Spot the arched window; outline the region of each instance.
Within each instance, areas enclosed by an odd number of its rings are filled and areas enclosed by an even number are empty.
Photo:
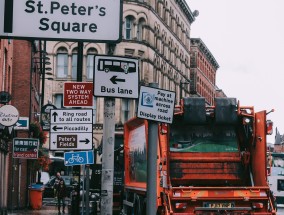
[[[68,72],[68,58],[67,49],[65,48],[59,48],[57,52],[57,57],[56,55],[57,63],[57,69],[56,74],[57,78],[67,78]]]
[[[93,79],[94,67],[94,57],[96,53],[97,55],[97,50],[94,48],[90,48],[87,52],[87,69],[86,67],[87,75],[87,79]]]
[[[133,35],[133,28],[134,28],[133,24],[134,20],[132,16],[127,16],[125,19],[125,39],[130,39],[128,40],[132,39]]]
[[[145,24],[145,19],[141,18],[138,23],[137,28],[137,40],[142,41],[144,37],[142,36],[144,36],[143,29],[143,28]]]

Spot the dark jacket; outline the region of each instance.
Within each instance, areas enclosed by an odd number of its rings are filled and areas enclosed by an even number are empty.
[[[65,183],[61,184],[59,184],[56,189],[56,196],[59,198],[63,198],[67,196],[67,191]]]

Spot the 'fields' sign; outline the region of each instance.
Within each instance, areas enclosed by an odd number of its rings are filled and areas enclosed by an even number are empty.
[[[0,36],[13,37],[25,37],[56,39],[94,41],[117,41],[121,39],[121,34],[122,0],[82,0],[78,1],[62,0],[0,0]]]

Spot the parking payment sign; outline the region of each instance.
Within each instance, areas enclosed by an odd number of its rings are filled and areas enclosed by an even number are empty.
[[[64,160],[65,166],[83,165],[90,164],[94,164],[94,156],[93,151],[79,151],[75,152],[65,152],[64,155]]]

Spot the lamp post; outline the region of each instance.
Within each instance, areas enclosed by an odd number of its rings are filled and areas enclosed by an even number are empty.
[[[190,84],[190,81],[188,80],[184,82],[180,81],[179,88],[179,98],[181,102],[182,96],[182,85]]]

